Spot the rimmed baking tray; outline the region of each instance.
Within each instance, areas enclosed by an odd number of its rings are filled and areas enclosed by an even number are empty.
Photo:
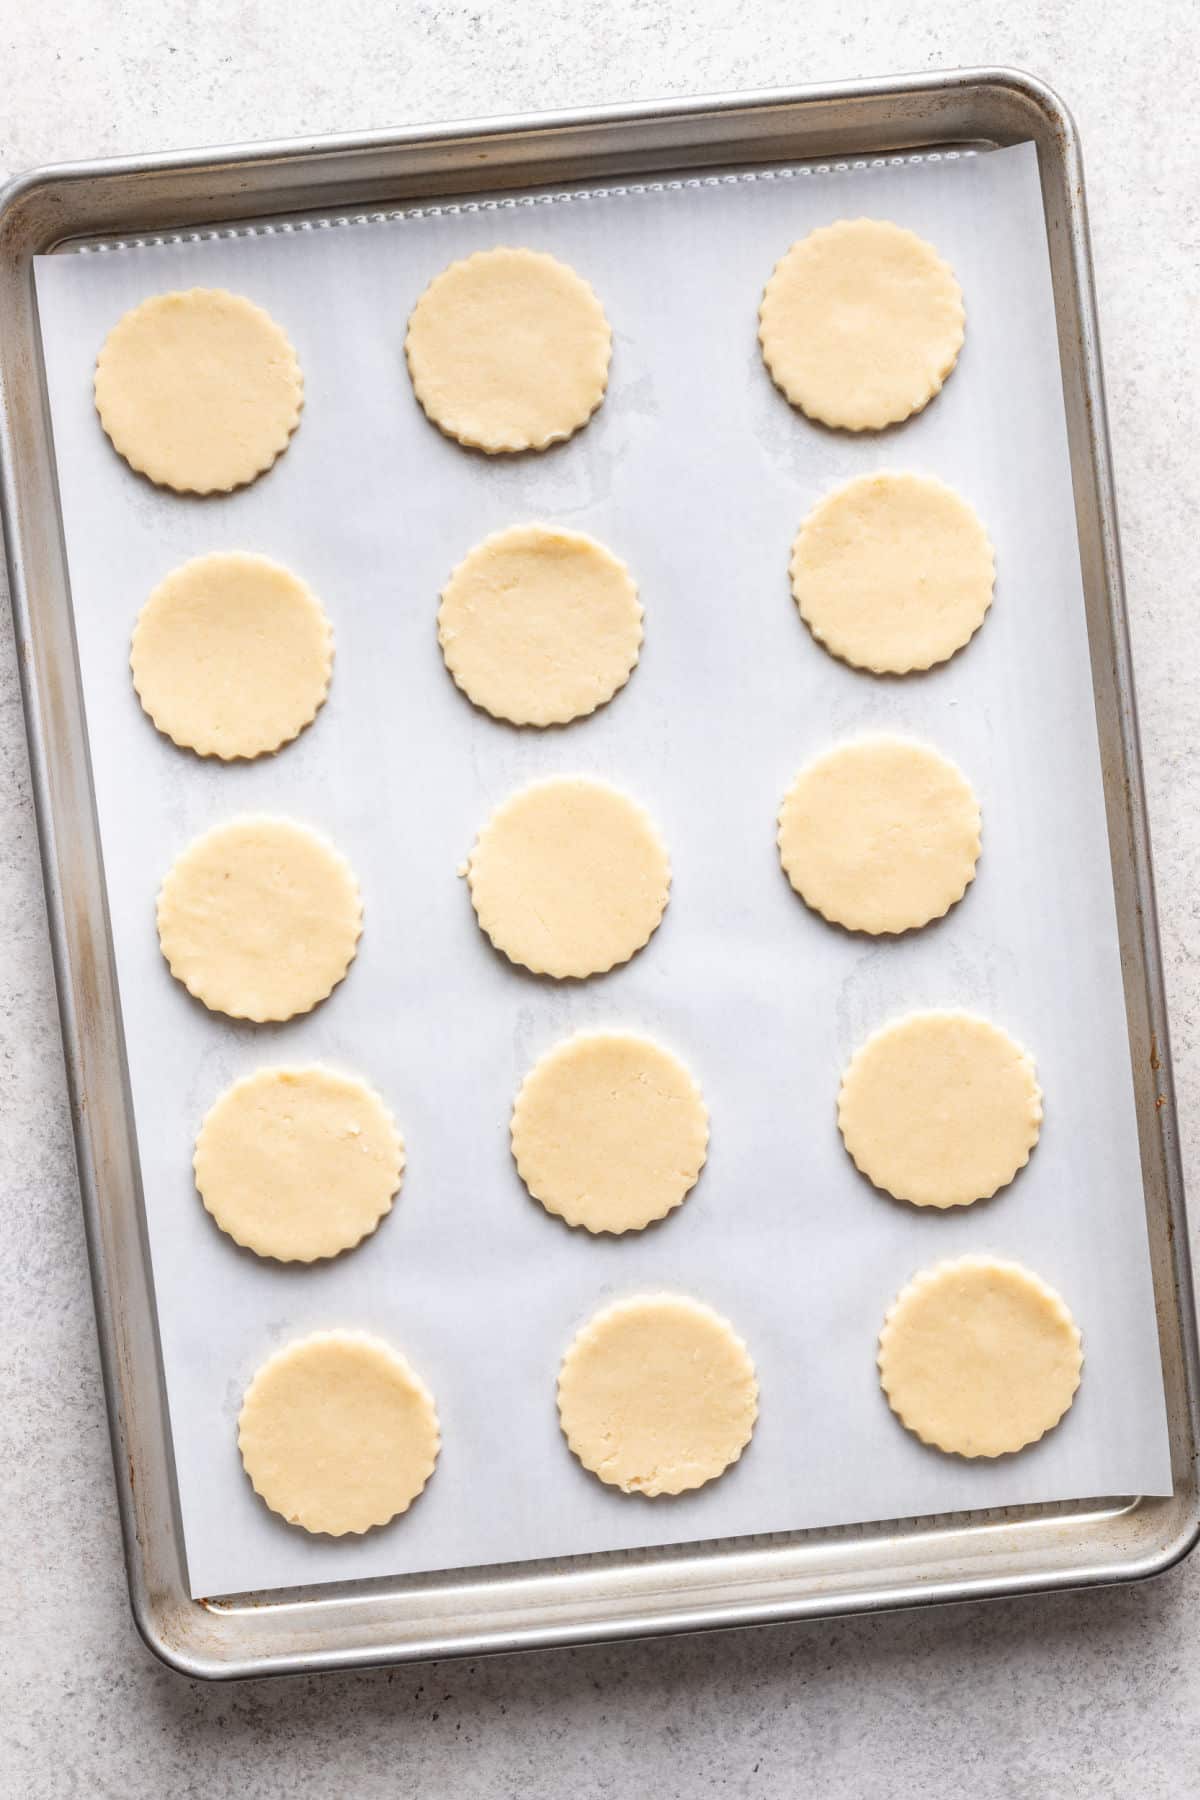
[[[1162,1570],[1192,1547],[1200,1527],[1196,1471],[1195,1326],[1098,350],[1078,138],[1062,102],[1031,77],[1006,71],[976,71],[752,95],[51,169],[19,178],[0,199],[0,413],[4,522],[88,1238],[134,1615],[147,1642],[167,1662],[194,1675],[237,1677],[810,1616],[1135,1578]],[[1029,141],[1037,144],[1050,251],[1117,907],[1175,1487],[1174,1495],[897,1521],[744,1540],[193,1602],[185,1578],[100,854],[80,698],[32,275],[32,258],[77,240],[125,238],[478,192],[502,193],[586,180]]]

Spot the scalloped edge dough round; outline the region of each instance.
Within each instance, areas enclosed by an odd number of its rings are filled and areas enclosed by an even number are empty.
[[[577,1034],[548,1050],[527,1074],[514,1104],[510,1130],[513,1159],[529,1194],[549,1212],[594,1234],[638,1231],[680,1206],[699,1178],[707,1156],[709,1116],[700,1087],[680,1059],[649,1038],[629,1032],[594,1031]]]
[[[1063,1300],[1043,1279],[1016,1263],[981,1254],[940,1263],[917,1274],[899,1294],[886,1315],[879,1341],[878,1366],[881,1387],[894,1413],[921,1441],[947,1453],[973,1459],[1011,1454],[1039,1440],[1065,1416],[1078,1389],[1083,1362],[1081,1334]]]
[[[319,833],[288,819],[251,814],[210,829],[184,849],[164,878],[156,906],[160,946],[173,976],[210,1010],[253,1022],[281,1021],[312,1010],[343,979],[355,955],[362,927],[362,903],[355,877],[344,857]]]
[[[952,270],[927,241],[889,221],[860,218],[820,227],[790,247],[768,279],[759,310],[759,341],[768,372],[790,403],[821,424],[857,432],[883,429],[923,409],[937,395],[954,367],[964,340],[965,315],[961,290]]]
[[[706,1485],[738,1461],[750,1441],[758,1413],[758,1382],[747,1347],[728,1322],[702,1302],[676,1295],[658,1294],[625,1299],[594,1314],[568,1347],[560,1369],[557,1393],[560,1424],[569,1447],[587,1471],[625,1494],[674,1495]]]
[[[519,247],[498,246],[452,263],[433,279],[412,310],[405,342],[406,359],[416,397],[431,422],[456,441],[489,454],[542,450],[571,436],[590,420],[605,396],[612,348],[612,330],[594,290],[575,270],[551,255]]]
[[[274,1513],[307,1531],[335,1536],[360,1535],[404,1513],[424,1489],[435,1468],[442,1441],[433,1397],[403,1356],[382,1341],[359,1332],[319,1332],[290,1344],[262,1364],[247,1389],[238,1420],[238,1445],[246,1475],[257,1494]]]
[[[233,491],[266,471],[286,449],[299,422],[304,399],[303,373],[286,334],[265,310],[243,296],[222,289],[196,288],[154,295],[125,313],[111,330],[97,357],[94,381],[95,405],[105,434],[129,465],[154,483],[182,493],[204,494]]]

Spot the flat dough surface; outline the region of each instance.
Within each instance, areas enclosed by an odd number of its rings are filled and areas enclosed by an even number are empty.
[[[512,1151],[519,1173],[531,1195],[550,1212],[593,1233],[637,1231],[680,1205],[698,1178],[707,1155],[708,1113],[699,1087],[679,1059],[649,1039],[629,1033],[582,1033],[549,1050],[528,1074],[517,1097],[511,1124]]]
[[[315,832],[290,820],[256,815],[237,819],[199,836],[178,858],[166,876],[158,898],[157,917],[160,945],[173,975],[211,1010],[258,1022],[283,1020],[310,1010],[342,980],[355,954],[362,923],[362,903],[353,872],[338,851]]]
[[[762,354],[772,378],[791,403],[822,424],[857,431],[882,429],[922,409],[940,390],[956,361],[964,339],[963,295],[954,274],[932,246],[908,230],[886,221],[858,218],[819,228],[792,246],[777,265],[765,289],[759,313]]]
[[[699,1301],[662,1293],[625,1300],[595,1315],[571,1343],[562,1364],[557,1388],[560,1423],[570,1448],[586,1469],[626,1494],[674,1495],[706,1484],[738,1460],[751,1437],[757,1416],[758,1384],[747,1348],[726,1320]]]
[[[842,744],[803,768],[785,797],[779,820],[778,844],[783,867],[795,891],[828,921],[868,934],[901,933],[942,916],[962,897],[974,874],[981,847],[979,804],[969,783],[955,765],[932,748],[908,739],[879,735]]]
[[[439,1426],[433,1398],[403,1357],[379,1340],[351,1332],[327,1332],[295,1342],[267,1360],[247,1389],[238,1423],[238,1443],[247,1477],[267,1506],[291,1524],[335,1536],[364,1533],[406,1511],[432,1475],[440,1449]]]
[[[901,1422],[927,1444],[969,1458],[1002,1456],[1037,1441],[1064,1417],[1078,1388],[1082,1363],[1081,1335],[1061,1297],[1040,1278],[1018,1264],[983,1256],[969,1256],[920,1272],[899,1295],[887,1314],[880,1337],[878,1363],[882,1389]]]
[[[992,602],[995,568],[993,548],[976,513],[952,489],[936,479],[905,473],[881,473],[857,478],[825,498],[805,520],[794,543],[790,569],[793,593],[801,614],[816,639],[834,655],[852,665],[878,674],[925,670],[948,659],[968,642],[981,624]]]
[[[268,469],[285,449],[298,424],[303,403],[303,380],[297,357],[285,333],[265,311],[246,298],[220,289],[197,288],[152,296],[119,319],[100,350],[95,373],[95,402],[104,431],[128,464],[160,486],[200,494],[232,491]]]
[[[643,612],[628,568],[601,544],[586,535],[538,525],[523,525],[494,534],[473,549],[452,574],[442,594],[438,620],[439,643],[448,669],[459,688],[477,705],[495,717],[519,725],[559,725],[594,712],[626,683],[639,657]]]
[[[265,557],[244,553],[216,553],[197,558],[174,570],[153,592],[138,618],[132,638],[131,671],[141,704],[158,729],[180,746],[220,759],[251,758],[280,749],[313,721],[328,692],[333,656],[333,633],[318,599],[296,575]]]
[[[264,1068],[233,1084],[219,1097],[203,1121],[195,1146],[194,1170],[197,1189],[206,1208],[220,1228],[245,1248],[280,1261],[312,1262],[354,1247],[380,1224],[400,1186],[405,1162],[402,1136],[380,1096],[364,1082],[322,1067]]]
[[[517,791],[496,810],[483,829],[466,865],[470,896],[480,925],[497,950],[532,972],[561,978],[590,976],[627,961],[646,944],[660,922],[668,901],[671,875],[668,855],[651,821],[636,801],[605,783],[582,777],[553,777]]]
[[[587,422],[603,400],[607,384],[613,334],[602,307],[591,286],[570,267],[547,254],[523,248],[496,247],[451,264],[431,282],[412,312],[404,349],[416,397],[433,424],[461,443],[491,453],[540,450],[567,438]]]

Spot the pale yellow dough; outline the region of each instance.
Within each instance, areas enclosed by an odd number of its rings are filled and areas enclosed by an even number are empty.
[[[479,544],[453,572],[442,594],[438,620],[439,640],[447,666],[457,685],[475,704],[496,717],[518,725],[546,726],[565,723],[593,712],[625,684],[639,657],[643,612],[628,568],[602,545],[584,534],[527,524],[496,533]]]
[[[785,797],[779,819],[778,844],[782,865],[796,893],[829,921],[870,934],[901,933],[942,916],[961,898],[974,875],[981,846],[979,804],[969,783],[955,765],[930,747],[904,738],[878,735],[837,746],[803,768]]]
[[[697,1180],[707,1155],[708,1113],[699,1087],[681,1061],[651,1040],[630,1033],[598,1032],[577,1035],[549,1051],[528,1074],[516,1099],[511,1125],[512,1152],[519,1172],[531,1195],[552,1213],[593,1233],[637,1231],[680,1205]]]
[[[589,284],[565,264],[547,254],[523,248],[496,247],[451,264],[430,283],[411,314],[404,350],[417,399],[433,423],[461,443],[491,453],[540,450],[569,437],[587,422],[602,401],[607,385],[612,336],[603,308]]]
[[[705,1485],[738,1460],[751,1437],[757,1416],[758,1384],[747,1348],[727,1321],[699,1301],[660,1293],[626,1300],[597,1313],[574,1339],[563,1360],[558,1383],[559,1420],[569,1446],[585,1468],[626,1494],[673,1495]]]
[[[283,452],[299,422],[303,399],[303,380],[296,355],[284,332],[264,310],[244,297],[219,289],[196,289],[153,296],[123,316],[109,333],[97,360],[94,389],[101,424],[120,455],[153,482],[181,492],[207,493],[230,491],[266,471]]]
[[[882,1389],[899,1420],[925,1443],[968,1458],[1000,1456],[1037,1441],[1065,1416],[1079,1384],[1082,1362],[1081,1335],[1061,1297],[1035,1274],[1012,1262],[975,1254],[920,1272],[898,1296],[886,1316],[879,1342],[878,1365]]]
[[[483,829],[466,865],[469,887],[478,922],[497,950],[534,973],[579,978],[602,972],[627,961],[646,944],[660,922],[668,901],[671,875],[668,855],[650,819],[632,799],[605,783],[582,777],[553,777],[519,790],[496,810]]]
[[[805,520],[794,543],[790,569],[793,592],[801,614],[816,638],[834,655],[855,666],[877,673],[905,673],[943,662],[965,645],[982,623],[992,600],[995,566],[993,549],[975,512],[952,489],[936,479],[912,474],[881,473],[856,479],[825,498]]]
[[[319,600],[297,576],[263,556],[242,553],[216,553],[195,559],[171,572],[150,596],[136,623],[131,645],[131,671],[143,707],[158,729],[180,746],[225,760],[254,757],[278,750],[311,723],[327,695],[333,659],[333,634]]]
[[[855,431],[882,429],[922,409],[940,390],[956,361],[964,339],[963,295],[953,273],[932,246],[909,231],[887,221],[859,218],[822,226],[794,245],[777,265],[765,289],[759,313],[761,351],[772,378],[791,403],[819,422]]]
[[[931,1011],[912,1014],[880,1029],[859,1049],[844,1073],[839,1096],[838,1122],[847,1150],[858,1168],[876,1186],[914,1205],[942,1208],[964,1205],[992,1196],[1024,1167],[1037,1141],[1042,1117],[1042,1097],[1032,1057],[998,1026],[968,1013]]]
[[[346,860],[327,841],[306,827],[282,818],[249,815],[213,829],[196,839],[178,858],[166,876],[157,901],[159,943],[173,975],[210,1009],[257,1022],[283,1020],[312,1009],[342,980],[355,954],[363,918],[358,886]]]
[[[362,1081],[320,1067],[263,1069],[233,1084],[220,1096],[203,1121],[195,1146],[194,1170],[197,1189],[206,1208],[223,1231],[258,1255],[284,1261],[312,1262],[354,1247],[380,1224],[400,1186],[404,1167],[404,1142],[381,1097]]]
[[[326,1332],[293,1343],[266,1361],[248,1387],[238,1421],[238,1441],[244,1467],[256,1492],[274,1513],[310,1532],[338,1536],[363,1533],[405,1512],[430,1479],[440,1450],[439,1426],[433,1398],[402,1356],[381,1341],[353,1332]]]

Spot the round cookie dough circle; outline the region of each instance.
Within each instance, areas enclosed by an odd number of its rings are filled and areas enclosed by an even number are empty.
[[[523,248],[496,247],[451,264],[433,280],[414,307],[404,348],[416,397],[432,423],[464,445],[491,453],[541,450],[572,435],[590,419],[605,395],[613,336],[602,306],[589,284],[571,268],[550,255]]]
[[[314,831],[287,819],[249,815],[208,831],[186,848],[167,873],[158,897],[157,920],[161,949],[173,975],[209,1009],[256,1022],[281,1021],[310,1010],[340,983],[355,955],[362,922],[361,898],[353,873],[341,854]]]
[[[899,1294],[886,1316],[879,1342],[878,1365],[881,1384],[890,1406],[904,1425],[927,1444],[968,1458],[1000,1456],[1037,1441],[1066,1415],[1078,1387],[1082,1365],[1081,1335],[1061,1297],[1033,1273],[1015,1263],[984,1256],[969,1256],[920,1272]]]
[[[472,550],[452,574],[442,594],[438,618],[439,641],[449,673],[472,702],[495,717],[519,725],[559,725],[594,712],[626,683],[639,657],[643,612],[628,568],[602,545],[584,534],[526,524],[493,534]]]
[[[576,1035],[547,1052],[528,1074],[517,1097],[511,1123],[512,1154],[524,1184],[547,1211],[593,1233],[637,1231],[679,1206],[697,1180],[707,1155],[708,1115],[701,1091],[683,1063],[656,1043],[632,1033],[601,1032]]]
[[[379,1340],[351,1332],[319,1333],[287,1346],[261,1366],[247,1390],[238,1421],[238,1444],[245,1470],[255,1490],[274,1513],[312,1533],[361,1534],[406,1511],[432,1475],[440,1448],[439,1424],[432,1396],[401,1355]]]
[[[757,1415],[758,1384],[747,1348],[728,1323],[709,1307],[689,1298],[662,1294],[626,1299],[596,1314],[575,1338],[564,1357],[558,1381],[559,1420],[569,1446],[585,1468],[626,1494],[676,1494],[705,1485],[738,1460],[751,1437]]]
[[[826,497],[805,520],[793,545],[790,569],[793,594],[807,626],[828,651],[851,665],[876,673],[909,673],[945,661],[966,644],[981,625],[993,598],[995,556],[984,528],[972,508],[942,481],[912,474],[882,473],[858,478]]]
[[[930,1011],[911,1014],[877,1031],[856,1053],[843,1075],[838,1102],[838,1124],[847,1149],[856,1166],[875,1186],[917,1206],[949,1208],[988,1198],[1015,1178],[1037,1142],[1044,1109],[1032,1057],[1004,1031],[985,1019],[961,1012]]]
[[[671,874],[668,855],[651,821],[636,802],[606,783],[582,777],[553,777],[519,790],[497,809],[482,830],[466,866],[471,898],[480,926],[498,951],[532,972],[561,979],[607,972],[643,948],[661,921],[669,896]]]
[[[908,230],[886,221],[858,218],[819,228],[792,246],[777,265],[766,287],[759,311],[761,352],[773,380],[791,403],[822,424],[853,431],[878,430],[920,411],[940,390],[956,361],[964,339],[963,295],[954,274],[932,246]]]
[[[138,698],[157,729],[181,747],[224,760],[254,757],[280,749],[313,721],[327,694],[332,669],[333,634],[319,600],[297,576],[264,556],[242,553],[216,553],[191,560],[168,575],[153,592],[137,619],[131,646],[131,669]]]
[[[381,1097],[362,1081],[319,1067],[262,1069],[230,1086],[216,1101],[202,1123],[194,1151],[194,1180],[204,1205],[219,1227],[243,1247],[280,1261],[312,1262],[354,1247],[372,1232],[390,1209],[401,1182],[405,1162],[403,1140]]]
[[[973,878],[981,847],[979,803],[969,783],[953,763],[928,746],[903,738],[878,735],[847,743],[828,751],[802,769],[786,795],[779,817],[778,844],[782,865],[795,891],[828,921],[869,934],[901,933],[942,916],[961,898]]]
[[[284,332],[264,310],[246,298],[220,289],[197,288],[153,296],[122,316],[102,346],[95,370],[95,403],[104,431],[129,465],[160,486],[200,494],[231,491],[266,471],[286,448],[298,424],[303,403],[303,379],[296,355]]]

